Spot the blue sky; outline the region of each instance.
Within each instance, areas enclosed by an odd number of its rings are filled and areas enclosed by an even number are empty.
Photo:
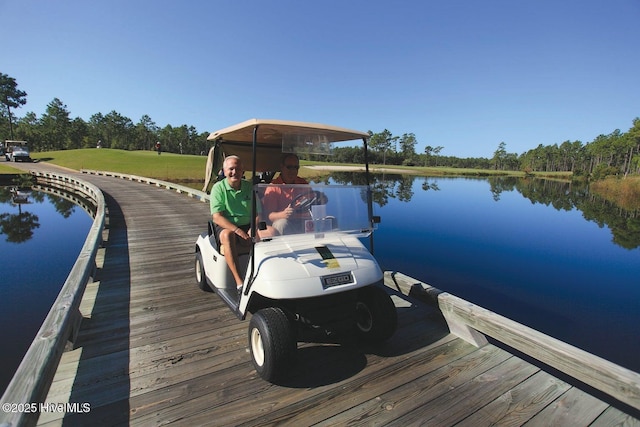
[[[212,131],[253,117],[313,121],[378,133],[386,128],[395,136],[413,132],[418,139],[417,151],[423,152],[425,145],[445,147],[440,154],[462,157],[491,157],[501,141],[509,152],[521,153],[531,148],[572,140],[587,142],[618,129],[626,132],[640,113],[640,0],[492,0],[380,1],[376,0],[282,1],[217,0],[203,1],[130,0],[90,1],[0,0],[3,34],[0,71],[17,79],[18,88],[27,92],[27,104],[15,112],[20,116],[31,110],[40,116],[56,96],[67,106],[72,118],[116,111],[137,123],[145,113],[159,126],[193,125],[199,132]]]

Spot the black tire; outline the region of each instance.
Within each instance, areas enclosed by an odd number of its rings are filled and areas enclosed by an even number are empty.
[[[208,292],[212,291],[207,283],[202,256],[200,252],[198,251],[195,258],[195,269],[196,281],[199,288],[204,291]]]
[[[360,290],[360,295],[356,304],[355,312],[356,322],[356,332],[360,338],[370,343],[380,343],[385,341],[393,335],[397,327],[397,314],[395,306],[391,298],[386,291],[377,286],[369,286]]]
[[[260,310],[253,315],[250,321],[248,335],[250,351],[254,367],[260,377],[267,381],[272,382],[282,377],[294,358],[297,347],[293,326],[282,309],[274,307],[269,307]]]

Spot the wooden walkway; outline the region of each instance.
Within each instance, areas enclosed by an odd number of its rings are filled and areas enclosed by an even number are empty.
[[[247,321],[239,321],[215,294],[199,291],[194,279],[194,249],[196,236],[207,228],[208,204],[149,185],[114,178],[82,175],[104,191],[110,213],[99,265],[98,281],[88,285],[81,308],[84,319],[74,349],[64,353],[46,402],[90,403],[91,412],[76,414],[42,413],[38,422],[42,425],[233,425],[428,425],[437,426],[460,425],[640,425],[639,420],[588,393],[491,344],[478,349],[449,333],[439,310],[391,289],[398,311],[398,331],[386,345],[374,348],[313,344],[300,345],[298,359],[285,382],[275,385],[262,381],[252,367],[247,346]]]

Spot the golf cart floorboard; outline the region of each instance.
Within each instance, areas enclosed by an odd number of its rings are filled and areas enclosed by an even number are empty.
[[[193,257],[173,254],[194,254],[193,242],[184,236],[196,236],[205,231],[209,212],[208,204],[157,187],[111,177],[80,175],[81,179],[94,183],[105,192],[110,216],[96,282],[87,286],[81,307],[83,318],[75,348],[63,353],[46,401],[56,403],[90,403],[90,413],[42,412],[37,422],[42,425],[258,425],[443,425],[531,424],[538,425],[609,425],[620,424],[638,425],[639,421],[623,411],[492,344],[477,348],[450,333],[439,309],[400,292],[393,282],[386,282],[398,313],[398,329],[384,345],[298,343],[296,363],[292,364],[287,377],[275,384],[263,381],[254,370],[248,350],[248,319],[240,322],[216,294],[202,292],[196,284]],[[154,229],[163,242],[164,251],[134,250],[129,242],[137,240],[137,225]],[[168,217],[149,215],[148,211],[172,213]],[[41,161],[29,168],[51,168]],[[158,248],[156,238],[148,244]]]
[[[240,319],[242,318],[242,314],[238,309],[238,292],[236,289],[220,288],[216,288],[214,292],[218,295],[223,302],[229,307],[236,316]]]

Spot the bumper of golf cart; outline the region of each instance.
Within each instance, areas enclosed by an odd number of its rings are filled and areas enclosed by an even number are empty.
[[[298,299],[336,294],[381,282],[383,278],[383,274],[375,259],[356,237],[339,233],[326,233],[323,237],[310,240],[302,236],[293,236],[289,239],[283,239],[256,243],[254,252],[255,268],[251,291],[271,299]]]

